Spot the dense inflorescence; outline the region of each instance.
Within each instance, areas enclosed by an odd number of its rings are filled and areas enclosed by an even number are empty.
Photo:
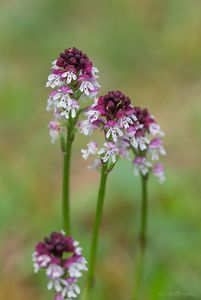
[[[89,98],[93,97],[99,92],[100,86],[97,80],[98,76],[98,70],[89,59],[86,54],[74,47],[73,48],[69,48],[59,55],[58,59],[52,63],[52,71],[48,78],[46,85],[46,87],[50,87],[53,89],[50,93],[47,102],[47,111],[52,111],[54,116],[53,122],[59,122],[60,126],[56,126],[52,127],[52,120],[49,125],[50,129],[51,142],[55,142],[61,132],[62,126],[67,124],[69,119],[75,119],[77,114],[80,110],[81,106],[78,100],[79,98],[84,96]]]
[[[61,53],[56,61],[56,65],[61,68],[62,68],[66,71],[71,71],[75,73],[76,74],[78,74],[79,71],[82,71],[83,75],[85,73],[89,75],[91,74],[92,63],[89,59],[86,54],[85,54],[77,48],[73,47],[74,48],[70,48],[66,49],[63,53]]]
[[[105,141],[102,147],[99,150],[97,143],[92,141],[87,144],[87,149],[82,149],[81,151],[84,159],[88,158],[90,154],[94,155],[99,154],[99,160],[96,159],[91,168],[100,167],[102,162],[103,164],[110,160],[114,165],[120,156],[130,159],[130,152],[132,152],[135,157],[133,161],[135,168],[135,175],[141,174],[144,176],[151,172],[152,172],[158,177],[160,181],[164,180],[163,168],[161,164],[155,163],[159,159],[161,155],[165,155],[165,151],[162,144],[162,136],[165,134],[161,131],[160,127],[148,110],[133,106],[129,97],[117,90],[108,92],[105,96],[101,96],[97,99],[95,98],[93,104],[89,107],[87,109],[85,113],[87,117],[85,120],[80,121],[79,127],[82,134],[89,135],[98,128],[100,128],[104,134]]]
[[[65,236],[64,232],[54,232],[48,237],[44,238],[44,240],[36,245],[35,251],[33,254],[34,271],[37,272],[41,269],[45,270],[49,281],[47,286],[49,290],[54,288],[55,292],[55,300],[69,300],[77,297],[80,293],[80,289],[77,284],[78,278],[82,276],[82,272],[87,270],[85,258],[82,255],[82,248],[79,247],[79,243],[71,238],[72,237]]]

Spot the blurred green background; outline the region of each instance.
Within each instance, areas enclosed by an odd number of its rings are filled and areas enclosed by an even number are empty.
[[[200,216],[201,202],[200,194],[201,104],[201,1],[197,0],[85,0],[0,0],[0,97],[1,101],[0,122],[1,147],[0,152],[0,228],[1,232],[0,243],[1,262],[0,275],[0,299],[14,300],[36,300],[52,299],[52,294],[46,290],[46,280],[44,274],[33,275],[31,256],[36,242],[53,230],[61,230],[61,177],[62,157],[58,144],[50,145],[47,124],[51,117],[45,110],[48,91],[44,86],[49,73],[51,63],[61,51],[74,45],[86,52],[100,71],[100,80],[103,93],[110,89],[120,89],[133,98],[133,104],[148,107],[155,116],[166,133],[165,144],[168,154],[165,160],[167,181],[161,186],[154,178],[149,181],[149,245],[146,260],[146,271],[141,300],[168,299],[201,299],[201,220]],[[134,277],[140,203],[140,180],[132,175],[132,167],[129,162],[121,161],[111,175],[108,182],[97,267],[97,286],[93,300],[117,300],[130,299],[131,288]],[[84,147],[88,140],[78,135],[73,150],[72,187],[72,211],[73,235],[82,243],[86,257],[88,253],[99,175],[87,169],[80,155],[80,147]]]

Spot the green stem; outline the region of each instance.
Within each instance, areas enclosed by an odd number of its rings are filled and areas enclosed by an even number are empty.
[[[98,199],[97,204],[95,221],[93,229],[92,240],[90,253],[89,264],[88,278],[87,279],[85,291],[83,299],[89,299],[89,295],[93,285],[94,275],[95,271],[96,259],[97,252],[98,240],[100,230],[100,226],[102,217],[103,206],[104,202],[106,183],[107,182],[108,170],[107,171],[108,164],[106,163],[105,162],[102,166],[101,178],[100,183],[98,195]]]
[[[147,176],[143,176],[141,177],[142,187],[142,197],[141,214],[141,222],[140,239],[140,248],[142,250],[140,251],[145,250],[147,239],[147,213],[148,209],[147,194]]]
[[[137,264],[136,281],[134,289],[134,293],[132,298],[133,300],[137,300],[138,299],[142,281],[143,280],[143,276],[145,261],[145,253],[147,241],[147,222],[148,206],[147,187],[147,182],[148,176],[143,176],[142,174],[141,178],[142,186],[142,194],[141,213],[140,236],[139,237],[140,246],[138,259]]]
[[[74,139],[74,129],[77,122],[80,114],[84,109],[79,109],[77,113],[76,119],[72,119],[70,115],[67,126],[66,124],[67,134],[66,141],[65,138],[62,133],[61,136],[61,148],[63,152],[63,184],[62,191],[63,189],[62,200],[62,204],[63,224],[63,228],[66,234],[70,235],[71,231],[70,212],[70,175],[71,157],[72,143]],[[74,98],[78,100],[81,96],[82,92],[79,91],[75,93]]]
[[[72,144],[74,137],[74,131],[73,133],[74,127],[70,119],[69,121],[69,125],[67,128],[67,136],[65,145],[63,153],[63,158],[64,162],[63,163],[63,202],[62,208],[63,218],[63,228],[67,235],[70,235],[71,228],[70,223],[70,170],[71,154]]]

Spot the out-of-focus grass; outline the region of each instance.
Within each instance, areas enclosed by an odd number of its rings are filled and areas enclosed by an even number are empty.
[[[100,70],[100,79],[104,92],[109,89],[121,89],[131,96],[134,104],[149,107],[166,133],[165,141],[168,155],[164,161],[167,166],[167,181],[161,187],[153,178],[150,183],[149,249],[147,255],[147,266],[142,299],[200,299],[201,258],[200,253],[201,242],[200,231],[200,150],[201,146],[200,133],[201,115],[200,111],[201,83],[200,71],[201,59],[201,18],[201,3],[196,0],[145,0],[75,1],[32,0],[28,1],[18,0],[2,0],[0,14],[0,63],[1,108],[0,189],[1,206],[0,213],[1,242],[0,299],[51,299],[45,288],[45,279],[43,275],[32,276],[31,255],[35,243],[50,231],[60,229],[61,164],[62,160],[58,145],[51,146],[46,125],[50,117],[45,111],[45,101],[48,92],[44,87],[51,61],[65,48],[74,45],[85,50]],[[97,288],[93,299],[129,299],[134,276],[140,202],[139,180],[132,175],[132,166],[127,162],[121,162],[109,179],[107,197],[105,205],[97,272]],[[98,182],[98,175],[88,171],[80,156],[79,150],[87,141],[78,135],[74,147],[72,187],[72,206],[74,234],[84,247],[85,254],[88,255],[91,229],[95,207]]]

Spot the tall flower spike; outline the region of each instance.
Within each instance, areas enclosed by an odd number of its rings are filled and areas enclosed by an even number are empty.
[[[66,233],[70,234],[70,185],[69,181],[70,173],[71,156],[72,146],[80,113],[84,110],[84,101],[81,101],[83,97],[92,98],[98,93],[100,86],[97,80],[98,76],[98,70],[93,64],[86,54],[74,47],[64,50],[52,64],[52,69],[47,81],[46,86],[52,89],[48,97],[46,109],[48,112],[52,112],[53,116],[53,120],[49,122],[49,132],[52,144],[54,143],[60,138],[64,160],[63,175],[63,191],[62,195],[63,209],[63,228]],[[84,131],[88,133],[91,129],[86,123]]]
[[[98,70],[89,59],[88,56],[81,51],[74,47],[73,48],[69,48],[59,55],[58,59],[52,63],[52,71],[48,78],[46,85],[46,87],[50,87],[54,90],[50,92],[47,102],[47,111],[52,111],[54,118],[57,122],[60,122],[60,126],[64,126],[67,122],[70,117],[75,119],[77,114],[80,110],[81,104],[77,99],[84,96],[90,98],[95,96],[99,92],[100,86],[97,80],[98,76]],[[54,141],[57,139],[55,137]],[[51,136],[52,132],[50,131]]]
[[[64,232],[54,232],[48,237],[44,238],[44,240],[36,245],[35,252],[33,253],[33,257],[34,271],[37,272],[41,269],[44,269],[46,273],[48,279],[48,283],[47,287],[49,290],[54,289],[55,293],[54,300],[70,300],[76,298],[80,293],[80,289],[77,284],[78,280],[82,275],[82,271],[87,271],[87,263],[85,259],[82,255],[82,248],[79,247],[79,243],[71,238],[65,235]]]
[[[142,280],[142,276],[145,263],[145,254],[147,239],[147,225],[148,203],[148,194],[147,187],[148,179],[151,172],[158,178],[161,184],[165,179],[164,173],[164,169],[162,164],[157,162],[161,156],[166,154],[165,150],[162,144],[162,138],[164,134],[161,130],[159,125],[152,116],[147,109],[142,109],[139,107],[134,107],[134,113],[136,117],[136,123],[133,127],[129,128],[125,138],[125,140],[128,144],[129,149],[133,152],[134,156],[133,165],[134,163],[134,174],[141,176],[142,193],[141,210],[139,242],[140,250],[137,273],[136,274],[136,281],[133,295],[132,299],[136,299],[139,297],[140,285]]]
[[[136,120],[134,113],[134,108],[131,104],[131,99],[119,91],[111,91],[104,96],[100,96],[97,100],[95,97],[93,104],[85,110],[86,119],[80,122],[79,127],[82,134],[89,135],[97,129],[101,130],[104,136],[104,143],[100,148],[95,141],[87,143],[87,149],[83,149],[81,150],[83,158],[86,159],[91,155],[99,156],[94,161],[90,169],[97,169],[101,170],[100,184],[99,188],[96,211],[96,216],[93,231],[89,263],[89,270],[86,285],[85,295],[88,295],[91,291],[94,276],[96,261],[98,239],[100,228],[104,202],[106,185],[108,175],[114,167],[119,157],[124,157],[129,158],[128,152],[129,146],[128,142],[124,140],[128,129],[135,124]]]

